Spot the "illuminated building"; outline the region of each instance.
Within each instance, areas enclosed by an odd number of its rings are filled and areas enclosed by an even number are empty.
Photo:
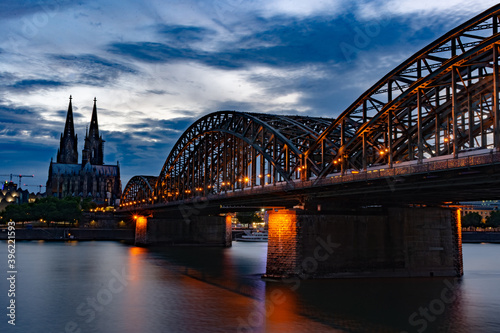
[[[97,115],[96,101],[95,97],[90,125],[84,140],[84,147],[82,153],[82,163],[78,165],[78,153],[77,149],[78,139],[74,131],[72,101],[71,95],[70,98],[64,131],[61,135],[60,142],[60,146],[57,153],[57,162],[55,163],[51,160],[49,168],[47,186],[47,195],[62,198],[68,196],[78,196],[91,199],[98,204],[114,204],[121,194],[120,168],[118,163],[115,165],[104,165],[103,161],[104,159],[103,148],[104,141],[99,134]]]

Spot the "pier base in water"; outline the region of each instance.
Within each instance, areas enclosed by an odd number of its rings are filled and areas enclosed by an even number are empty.
[[[297,276],[303,278],[358,277],[406,277],[429,276],[463,276],[461,232],[460,220],[456,211],[448,208],[434,207],[426,207],[420,208],[410,207],[408,208],[389,208],[374,212],[362,212],[345,215],[316,214],[299,210],[283,210],[269,213],[269,238],[266,273],[265,278],[283,278]]]

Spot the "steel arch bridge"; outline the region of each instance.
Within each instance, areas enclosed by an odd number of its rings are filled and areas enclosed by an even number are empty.
[[[456,158],[470,150],[491,148],[500,149],[499,74],[499,25],[500,5],[497,5],[452,30],[416,53],[377,82],[335,119],[224,111],[217,112],[204,116],[189,127],[173,147],[154,185],[150,181],[146,183],[135,177],[127,185],[122,201],[124,205],[149,201],[163,203],[279,183],[292,184],[299,182],[317,184],[326,178],[351,172],[365,172],[371,168],[383,166],[390,168],[410,162],[421,163],[428,159],[448,156]]]
[[[156,183],[157,177],[153,176],[133,176],[127,184],[122,194],[121,198],[122,202],[132,203],[136,205],[141,204],[151,203],[153,199],[154,195],[154,188]]]

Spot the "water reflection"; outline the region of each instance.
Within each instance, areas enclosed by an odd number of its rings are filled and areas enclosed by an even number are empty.
[[[420,332],[500,332],[500,287],[500,245],[465,244],[464,249],[465,276],[461,280],[437,278],[413,279],[368,279],[263,281],[260,276],[265,272],[266,243],[235,243],[230,249],[218,248],[180,247],[147,249],[111,242],[21,242],[18,246],[18,320],[14,330],[4,322],[0,323],[0,332],[78,332],[142,332]],[[0,243],[0,256],[6,256],[6,243]],[[8,290],[3,279],[0,283],[1,290]]]

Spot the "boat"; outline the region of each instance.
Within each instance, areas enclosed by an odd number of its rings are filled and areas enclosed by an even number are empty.
[[[236,238],[236,241],[251,242],[267,242],[268,240],[268,232],[266,231],[261,231],[255,232],[245,231],[245,234],[240,237],[241,238]]]

